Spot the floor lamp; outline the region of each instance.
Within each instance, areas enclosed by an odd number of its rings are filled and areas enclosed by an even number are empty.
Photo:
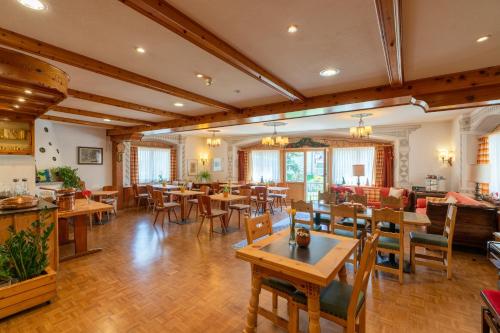
[[[365,174],[365,166],[362,164],[352,165],[353,169],[353,176],[358,177],[357,184],[359,188],[360,185],[360,177],[364,176]]]

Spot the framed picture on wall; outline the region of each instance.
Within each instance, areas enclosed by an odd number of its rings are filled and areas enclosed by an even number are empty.
[[[103,163],[103,148],[93,147],[77,147],[78,151],[78,164],[85,165],[102,165]]]
[[[198,160],[196,159],[189,159],[187,162],[187,170],[188,176],[196,176],[198,173]]]
[[[212,171],[215,172],[219,172],[223,171],[222,162],[222,158],[213,158],[212,163]]]

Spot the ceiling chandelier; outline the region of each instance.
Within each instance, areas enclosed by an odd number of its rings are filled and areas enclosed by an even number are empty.
[[[212,133],[212,137],[211,138],[207,138],[207,145],[211,148],[213,148],[217,147],[221,145],[221,139],[215,137],[215,133],[221,132],[218,130],[208,130],[210,131],[207,131]]]
[[[372,133],[372,127],[370,126],[365,126],[363,121],[363,117],[367,117],[373,115],[370,113],[362,113],[360,114],[352,115],[352,117],[357,118],[359,118],[359,121],[358,126],[352,127],[350,129],[350,135],[354,138],[369,138],[369,137]]]
[[[261,144],[267,146],[279,146],[283,147],[289,143],[288,137],[278,136],[277,134],[276,127],[279,126],[283,126],[287,124],[283,122],[267,122],[263,125],[266,126],[273,126],[274,128],[273,134],[270,136],[263,137],[261,141]]]

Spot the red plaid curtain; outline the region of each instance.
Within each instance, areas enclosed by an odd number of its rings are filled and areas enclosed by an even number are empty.
[[[377,146],[375,149],[375,154],[376,158],[375,163],[375,186],[378,187],[383,187],[384,175],[384,148],[381,146]]]
[[[383,187],[390,187],[394,186],[394,153],[393,146],[385,146],[383,147],[384,153],[384,160]]]
[[[131,146],[130,151],[130,178],[131,184],[137,184],[138,182],[138,150],[137,146]]]
[[[489,164],[489,145],[488,136],[483,137],[479,138],[478,150],[477,159],[477,164]],[[480,192],[483,194],[488,194],[489,192],[489,183],[481,183],[479,184],[480,188]]]
[[[170,169],[171,181],[177,180],[177,151],[175,148],[171,148],[170,153],[170,160],[171,158],[170,165]]]
[[[247,180],[248,160],[248,152],[246,151],[238,151],[238,181],[245,181]]]

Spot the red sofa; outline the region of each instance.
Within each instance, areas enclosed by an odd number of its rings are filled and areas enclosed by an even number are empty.
[[[330,190],[339,193],[345,194],[346,192],[359,194],[360,195],[366,195],[368,200],[368,205],[376,208],[380,208],[381,200],[382,197],[387,197],[389,194],[390,188],[388,187],[354,186],[340,186],[332,185]],[[406,211],[412,211],[412,204],[413,200],[410,200],[411,192],[403,188],[403,200],[404,206]]]

